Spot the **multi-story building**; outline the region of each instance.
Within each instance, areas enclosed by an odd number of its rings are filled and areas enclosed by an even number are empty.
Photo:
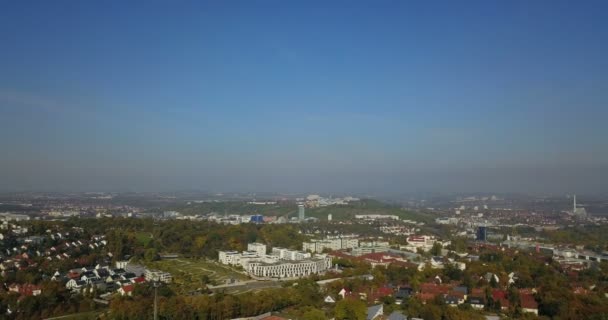
[[[367,214],[365,215],[355,215],[355,218],[358,219],[373,221],[376,220],[399,220],[399,216],[395,215],[391,215],[373,214]]]
[[[367,254],[372,253],[386,252],[389,251],[390,247],[389,243],[384,241],[371,241],[367,242],[361,242],[359,247],[352,250],[352,254],[355,256],[359,256]]]
[[[218,257],[219,261],[223,264],[228,264],[232,265],[235,264],[235,260],[237,260],[239,255],[241,255],[236,251],[218,251]]]
[[[309,242],[303,242],[303,250],[313,252],[321,252],[326,249],[333,250],[331,251],[337,250],[357,248],[359,245],[359,241],[357,238],[346,237],[342,238],[337,238],[318,240],[312,240]]]
[[[304,221],[305,219],[305,209],[304,205],[299,205],[298,208],[298,217],[300,221]]]
[[[415,251],[419,248],[426,251],[427,250],[431,249],[436,241],[435,237],[431,236],[421,235],[412,235],[407,238],[408,245],[404,247],[410,251]]]
[[[312,257],[311,253],[281,248],[273,248],[270,255],[266,255],[266,246],[258,243],[252,243],[248,245],[249,251],[245,251],[241,253],[234,251],[219,251],[219,261],[224,264],[241,266],[249,273],[254,276],[261,277],[271,277],[286,278],[299,277],[317,273],[323,272],[331,267],[331,258],[324,255],[317,257]]]
[[[249,251],[256,252],[259,256],[263,256],[266,255],[267,249],[266,245],[264,244],[259,243],[255,242],[257,243],[249,243],[247,247],[248,252]]]
[[[172,280],[172,275],[169,273],[161,271],[155,270],[146,269],[144,274],[146,281],[153,281],[166,283],[170,283]]]
[[[273,263],[267,263],[262,261],[249,263],[246,269],[248,273],[256,277],[273,278],[291,278],[307,276],[313,274],[323,273],[332,267],[331,257],[325,256],[320,256],[315,258],[290,262],[285,262],[281,261]]]
[[[286,260],[301,260],[306,259],[311,257],[311,254],[307,252],[292,250],[287,249],[283,248],[276,247],[272,249],[271,255],[279,257],[279,259]]]

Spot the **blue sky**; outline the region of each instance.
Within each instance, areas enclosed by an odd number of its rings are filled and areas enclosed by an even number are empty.
[[[232,1],[198,2],[110,1],[23,1],[0,4],[0,142],[3,152],[0,162],[0,190],[157,190],[198,189],[202,190],[395,193],[415,191],[603,192],[608,186],[608,26],[606,1],[344,1]]]

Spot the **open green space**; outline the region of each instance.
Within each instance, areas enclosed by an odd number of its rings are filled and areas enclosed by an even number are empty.
[[[62,316],[50,318],[47,319],[49,320],[93,320],[98,319],[98,317],[105,311],[99,310],[95,310],[97,311],[91,311],[78,313]]]
[[[148,267],[168,272],[172,274],[173,278],[173,285],[182,290],[187,291],[195,290],[203,287],[207,283],[215,285],[227,283],[228,280],[233,279],[240,281],[250,279],[245,275],[235,271],[214,261],[202,259],[180,258],[176,259],[171,259],[156,261],[148,264]]]

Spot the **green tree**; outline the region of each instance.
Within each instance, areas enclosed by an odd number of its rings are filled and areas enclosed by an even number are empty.
[[[341,300],[336,304],[335,313],[335,318],[338,320],[365,320],[367,315],[367,310],[366,306],[364,302],[360,300],[353,300],[347,299],[345,300]]]
[[[149,262],[150,262],[158,260],[158,254],[156,249],[152,248],[145,250],[144,259]]]
[[[430,252],[433,256],[437,256],[441,255],[441,253],[442,247],[440,243],[436,242],[435,242],[430,250]]]
[[[327,318],[325,314],[322,310],[316,309],[310,309],[303,314],[302,317],[303,320],[324,320]]]

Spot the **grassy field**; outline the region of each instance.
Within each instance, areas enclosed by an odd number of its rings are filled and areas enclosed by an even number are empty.
[[[63,316],[56,317],[52,318],[48,318],[47,320],[94,320],[98,318],[98,316],[104,312],[103,310],[96,310],[98,311],[93,311],[85,312],[74,314]]]
[[[172,274],[173,278],[173,285],[184,291],[188,291],[195,290],[203,286],[202,280],[205,275],[210,279],[212,284],[223,284],[230,279],[234,279],[238,281],[247,280],[247,276],[232,270],[216,262],[200,259],[178,258],[158,261],[148,264],[148,267],[168,272]]]

